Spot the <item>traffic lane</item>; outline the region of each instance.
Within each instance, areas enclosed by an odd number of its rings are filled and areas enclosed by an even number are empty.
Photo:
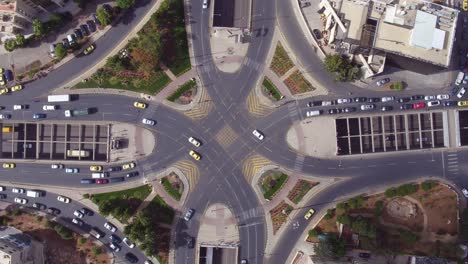
[[[79,227],[71,222],[73,218],[77,218],[73,214],[75,210],[79,210],[83,208],[86,208],[91,211],[92,210],[73,200],[69,203],[64,203],[57,200],[58,195],[47,191],[43,197],[36,198],[28,197],[24,194],[16,194],[9,192],[8,187],[6,192],[1,192],[7,194],[7,198],[5,201],[13,203],[14,198],[17,197],[23,198],[28,200],[27,207],[30,207],[35,202],[41,203],[47,206],[47,208],[53,207],[58,209],[62,212],[56,216],[56,221],[80,234],[89,233],[92,227],[97,227],[104,235],[99,240],[104,243],[110,252],[113,251],[108,247],[110,242],[109,238],[112,233],[103,227],[107,220],[96,212],[93,212],[93,216],[86,216],[82,219],[85,223],[83,227]],[[135,254],[139,259],[139,263],[143,263],[146,258],[137,248],[131,249],[122,244],[121,252],[114,252],[119,258],[124,259],[124,255],[129,252]],[[118,228],[114,234],[122,239],[125,237]]]

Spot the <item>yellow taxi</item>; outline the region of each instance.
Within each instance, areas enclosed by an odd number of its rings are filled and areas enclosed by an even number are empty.
[[[460,107],[464,107],[468,106],[468,101],[466,100],[464,101],[460,101],[456,104]]]
[[[1,86],[5,85],[5,81],[2,76],[1,74],[0,77],[0,86]]]
[[[12,92],[22,90],[23,88],[23,87],[20,83],[20,85],[13,86],[11,89]]]
[[[192,150],[189,152],[189,154],[193,159],[197,160],[197,161],[201,159],[200,153],[199,155],[197,152],[196,152]]]
[[[464,0],[463,3],[463,9],[464,11],[468,11],[468,0]]]
[[[0,74],[3,74],[4,73],[4,69],[0,67]]]
[[[149,106],[144,103],[140,102],[134,102],[133,105],[134,107],[144,109],[147,107]]]
[[[90,170],[92,171],[99,172],[103,170],[102,166],[94,165],[92,166],[90,166]]]
[[[8,169],[12,169],[16,167],[15,163],[3,163],[3,168]]]
[[[307,221],[315,212],[315,210],[314,209],[310,209],[306,214],[304,217]]]
[[[134,162],[130,162],[132,163],[124,164],[122,167],[122,169],[125,170],[130,169],[135,167],[135,163]]]
[[[9,89],[8,91],[8,88],[2,88],[4,89],[0,89],[0,95],[2,95],[8,93]]]
[[[95,48],[94,44],[92,44],[86,48],[83,52],[84,55],[87,55],[91,53]]]

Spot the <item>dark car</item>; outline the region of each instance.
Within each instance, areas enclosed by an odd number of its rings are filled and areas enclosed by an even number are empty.
[[[356,110],[356,108],[354,107],[346,107],[344,110],[344,112],[349,113],[357,111]]]
[[[33,208],[40,210],[42,210],[46,209],[46,205],[45,205],[41,203],[34,203],[33,206]]]
[[[105,4],[101,6],[103,7],[103,9],[109,13],[112,14],[113,9],[112,8],[110,5],[106,4]]]
[[[117,172],[122,170],[122,167],[120,166],[112,166],[114,167],[109,167],[108,170],[108,172]]]
[[[108,238],[112,241],[112,242],[117,244],[121,243],[121,239],[117,236],[113,234]]]
[[[329,109],[328,112],[330,114],[336,114],[341,113],[342,110],[340,109]]]
[[[136,263],[138,262],[138,258],[133,254],[132,253],[128,253],[125,255],[125,259],[131,263]]]
[[[9,70],[5,70],[4,75],[6,81],[9,82],[13,81],[14,77],[13,79],[13,74],[11,70],[7,69]]]
[[[413,104],[404,104],[400,106],[401,111],[402,110],[406,110],[413,109]]]
[[[46,118],[46,114],[41,113],[37,113],[33,115],[33,119],[39,119]]]
[[[139,175],[139,172],[137,171],[133,171],[135,172],[130,172],[126,174],[126,176],[127,178],[134,177]]]
[[[413,95],[412,97],[411,95],[411,100],[415,101],[419,100],[423,100],[424,98],[424,96],[422,95]]]
[[[0,199],[6,199],[7,197],[7,195],[5,194],[0,194]]]
[[[371,256],[371,254],[369,253],[361,252],[360,254],[359,252],[359,257],[364,258],[370,258]]]
[[[398,102],[403,103],[410,102],[412,100],[411,97],[402,97],[404,98],[400,98],[399,97]]]
[[[313,102],[308,102],[307,105],[307,107],[317,106],[321,106],[322,105],[322,101],[311,101]]]
[[[457,101],[446,101],[445,103],[444,101],[444,106],[446,107],[457,106]]]
[[[70,44],[67,38],[63,38],[65,39],[62,39],[62,45],[66,48],[64,49],[69,49],[70,48]]]
[[[460,88],[456,86],[452,88],[451,91],[451,95],[453,96],[457,95],[458,92]]]
[[[187,239],[187,247],[190,248],[194,248],[195,240],[193,237],[189,237],[191,238]]]
[[[367,100],[367,98],[365,97],[355,97],[354,100],[354,102],[360,103],[361,102],[366,102]]]
[[[388,111],[392,111],[393,109],[393,107],[388,105],[384,106],[382,106],[381,109],[381,111],[385,111],[384,112]]]
[[[125,180],[125,178],[123,177],[113,177],[115,178],[110,178],[109,182],[112,183],[121,182]]]
[[[382,101],[381,100],[381,98],[370,98],[367,100],[371,103],[374,103]]]
[[[93,214],[95,213],[91,210],[87,208],[82,208],[81,211],[82,211],[84,215],[89,216],[95,215]]]
[[[96,27],[95,23],[91,20],[87,20],[89,21],[86,21],[86,24],[90,32],[94,32],[96,31]]]
[[[47,210],[48,213],[54,215],[58,215],[62,212],[58,209],[53,207],[49,207]]]
[[[94,23],[97,25],[101,25],[101,23],[97,17],[95,13],[92,15]]]
[[[80,29],[83,35],[85,36],[89,36],[90,33],[89,32],[87,25],[83,24],[81,26],[80,24]]]
[[[322,32],[321,34],[320,30],[316,29],[313,29],[313,34],[316,39],[319,40],[322,38]]]
[[[83,37],[82,33],[80,29],[74,29],[74,33],[77,39],[79,40],[83,39]]]

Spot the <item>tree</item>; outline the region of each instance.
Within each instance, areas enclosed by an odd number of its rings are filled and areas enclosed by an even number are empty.
[[[378,200],[375,204],[374,211],[374,213],[376,216],[380,216],[382,214],[384,207],[384,202],[382,200]]]
[[[351,225],[351,220],[350,216],[349,216],[345,214],[341,215],[340,214],[337,218],[337,221],[342,224],[347,225]]]
[[[345,245],[345,241],[340,239],[338,239],[335,237],[329,237],[329,238],[322,240],[320,240],[318,244],[314,245],[314,251],[316,255],[320,257],[331,258],[336,259],[344,256],[346,252]]]
[[[73,234],[71,230],[59,224],[56,224],[54,228],[58,235],[59,234],[63,239],[68,240],[73,238]]]
[[[16,37],[16,42],[17,46],[21,47],[25,45],[26,44],[26,40],[24,36],[24,35],[21,34],[17,34]]]
[[[391,198],[397,196],[397,193],[395,188],[390,188],[385,191],[385,196],[389,198]]]
[[[318,229],[316,228],[309,230],[308,234],[310,238],[311,237],[315,237],[314,238],[318,236],[320,233]]]
[[[117,55],[116,55],[108,58],[106,62],[106,66],[108,67],[116,70],[119,71],[125,70],[127,68],[125,62]]]
[[[352,81],[353,80],[359,79],[360,77],[360,73],[361,75],[360,69],[356,66],[349,68],[347,74],[347,79]]]
[[[33,31],[35,36],[41,38],[39,37],[43,37],[45,35],[46,31],[45,27],[43,23],[37,19],[34,19],[33,22]]]
[[[55,47],[54,49],[55,55],[56,56],[58,60],[60,60],[64,58],[66,56],[67,52],[66,48],[64,47],[62,43],[58,43]]]
[[[117,6],[121,8],[122,9],[127,9],[134,5],[135,1],[133,0],[116,0]]]
[[[104,200],[99,203],[99,212],[104,215],[106,216],[112,213],[118,203],[117,199],[107,199],[109,200]]]
[[[330,72],[337,72],[341,69],[347,69],[349,64],[347,60],[344,59],[341,55],[337,54],[332,54],[334,55],[327,55],[324,62],[326,70]]]
[[[106,10],[102,7],[99,7],[96,12],[97,19],[101,22],[102,26],[106,26],[110,24],[111,23],[112,15]]]
[[[17,43],[15,39],[8,39],[4,42],[4,46],[6,50],[10,52],[17,48]]]
[[[92,249],[93,255],[96,256],[100,255],[102,252],[101,248],[99,248],[95,246],[93,246]]]

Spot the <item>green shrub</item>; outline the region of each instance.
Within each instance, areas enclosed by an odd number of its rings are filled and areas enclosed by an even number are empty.
[[[188,91],[196,86],[196,81],[194,80],[190,80],[183,84],[172,94],[166,99],[172,102],[173,102],[179,98],[182,94]]]
[[[40,215],[36,216],[36,221],[38,222],[42,222],[43,218],[43,216],[38,216]]]
[[[90,195],[86,193],[87,194],[83,194],[83,198],[88,199],[90,198]]]
[[[419,241],[419,236],[409,231],[401,229],[399,229],[399,233],[403,241],[408,245],[412,245]]]
[[[262,84],[263,86],[273,98],[277,101],[278,101],[283,98],[283,97],[277,88],[271,81],[271,80],[266,77],[265,77]]]
[[[85,243],[87,239],[84,237],[80,237],[78,240],[78,244],[81,245],[83,245]]]
[[[385,196],[389,198],[391,198],[397,196],[397,192],[395,188],[390,188],[385,191]]]
[[[50,221],[51,220],[46,220],[45,222],[45,226],[46,228],[53,229],[55,225],[54,222]]]
[[[102,252],[101,248],[94,246],[92,248],[93,255],[96,256],[100,255]]]
[[[309,237],[314,237],[314,238],[318,236],[320,233],[320,231],[315,228],[310,230],[309,231],[308,233]]]
[[[173,188],[172,184],[165,178],[163,178],[162,181],[162,185],[163,185],[165,189],[168,193],[170,195],[175,199],[178,201],[180,201],[181,197],[181,193],[177,190]]]
[[[14,208],[16,209],[12,210],[11,214],[14,216],[18,216],[22,214],[21,210],[17,208]]]
[[[326,214],[325,214],[324,218],[328,220],[332,218],[333,218],[334,214],[334,213],[332,209],[328,209]]]
[[[396,191],[398,196],[404,196],[412,194],[416,192],[417,192],[418,188],[417,185],[413,184],[405,184],[400,186],[399,186]]]
[[[381,200],[380,200],[376,202],[375,205],[374,209],[374,213],[376,216],[380,216],[382,214],[384,207],[384,202]]]
[[[341,215],[340,214],[337,218],[337,220],[338,222],[348,226],[351,225],[351,219],[349,215],[345,214]]]
[[[429,181],[424,181],[421,185],[421,186],[424,191],[428,191],[433,188],[437,186],[438,184],[437,182],[428,180]]]
[[[73,238],[73,234],[71,230],[65,227],[60,224],[56,224],[54,228],[54,229],[63,239],[68,240],[72,239]]]
[[[272,200],[271,199],[277,191],[281,188],[288,178],[288,176],[287,175],[282,173],[280,177],[277,178],[276,183],[273,187],[269,188],[264,194],[264,198],[268,200]]]
[[[16,49],[17,47],[17,43],[15,39],[9,39],[5,40],[4,44],[4,48],[8,51],[10,52]]]

